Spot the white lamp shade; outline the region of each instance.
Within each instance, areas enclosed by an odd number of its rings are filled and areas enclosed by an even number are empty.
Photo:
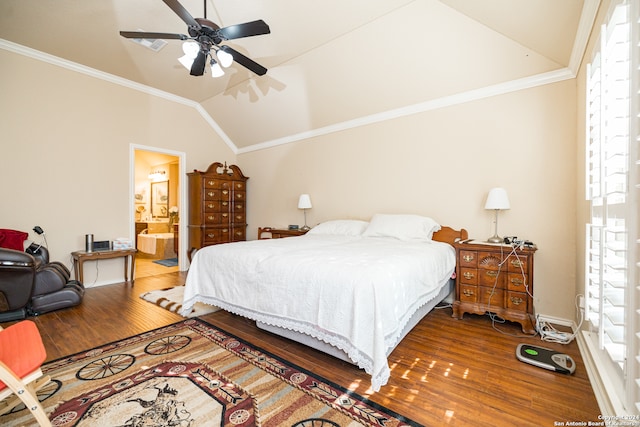
[[[510,209],[510,205],[507,193],[504,188],[492,188],[489,193],[485,205],[485,209],[497,210],[501,210]]]
[[[216,55],[221,66],[226,68],[230,66],[233,62],[233,56],[227,52],[226,52],[222,50],[218,50],[217,52],[216,50]]]
[[[182,48],[185,55],[190,58],[195,59],[200,50],[200,47],[198,43],[192,41],[188,41],[183,43]]]
[[[299,196],[298,207],[300,209],[308,209],[312,208],[312,205],[309,194],[303,194]]]
[[[177,59],[187,70],[190,70],[193,64],[194,60],[194,59],[187,55],[185,55]]]
[[[224,71],[221,67],[217,62],[211,61],[211,74],[213,78],[215,78],[220,77],[224,75]]]

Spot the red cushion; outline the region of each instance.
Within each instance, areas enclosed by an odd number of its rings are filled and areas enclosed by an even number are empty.
[[[16,230],[6,229],[0,229],[0,247],[15,250],[24,251],[24,242],[28,237],[28,233]]]
[[[46,359],[46,352],[39,332],[35,323],[30,320],[24,320],[0,331],[0,360],[8,366],[17,376],[21,378],[39,368]],[[7,386],[0,380],[0,391]]]

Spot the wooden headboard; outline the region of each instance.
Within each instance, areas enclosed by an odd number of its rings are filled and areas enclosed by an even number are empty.
[[[441,226],[440,230],[434,233],[433,240],[447,243],[452,244],[458,241],[468,239],[468,233],[466,229],[455,230],[455,229],[445,226]]]

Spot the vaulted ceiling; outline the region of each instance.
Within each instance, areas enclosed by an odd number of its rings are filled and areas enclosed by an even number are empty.
[[[415,105],[494,85],[573,67],[582,59],[576,44],[581,27],[589,24],[599,4],[598,0],[206,0],[207,18],[222,27],[262,19],[270,26],[271,34],[224,42],[269,69],[265,76],[257,76],[236,63],[222,77],[192,76],[176,59],[183,55],[181,40],[171,40],[157,52],[119,36],[119,30],[187,33],[186,25],[162,0],[1,0],[0,8],[0,47],[37,56],[44,60],[59,59],[161,91],[198,103],[216,124],[224,138],[241,151],[305,135]],[[204,17],[204,0],[180,0],[193,17]]]

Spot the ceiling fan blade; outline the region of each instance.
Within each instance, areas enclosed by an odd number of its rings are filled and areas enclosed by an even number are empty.
[[[120,35],[126,38],[133,38],[156,39],[173,39],[186,40],[190,38],[183,34],[168,33],[148,32],[126,31],[120,31]]]
[[[258,75],[262,76],[262,75],[266,74],[267,70],[266,68],[232,48],[223,44],[220,49],[232,55],[235,62],[236,62]]]
[[[198,30],[202,29],[200,25],[186,9],[180,4],[178,0],[163,0],[165,4],[171,8],[189,27]]]
[[[249,22],[225,27],[218,30],[218,34],[221,35],[224,40],[229,40],[266,34],[270,34],[270,27],[262,20],[257,20]]]
[[[206,62],[207,53],[200,50],[192,65],[190,72],[190,75],[195,76],[203,76]]]

